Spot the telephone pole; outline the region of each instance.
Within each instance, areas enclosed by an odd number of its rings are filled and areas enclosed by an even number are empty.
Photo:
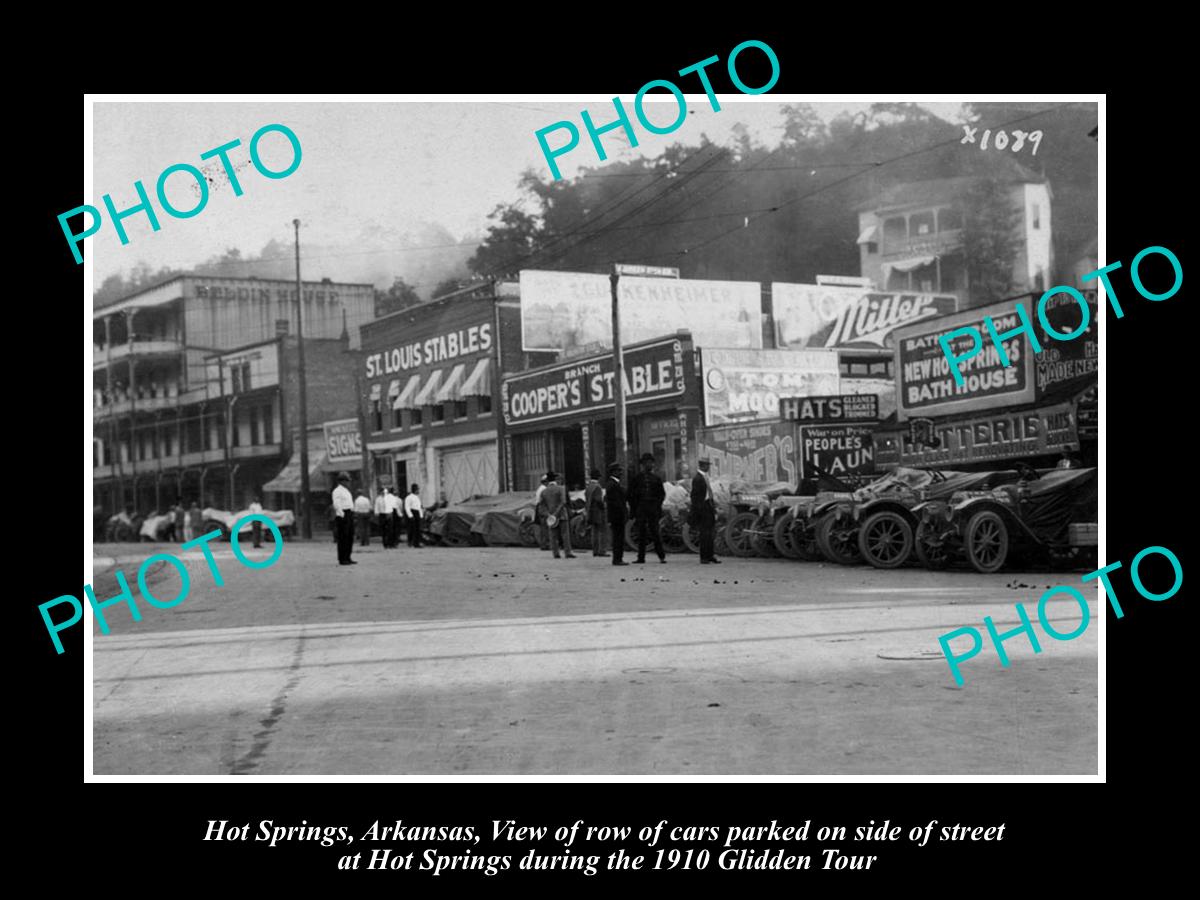
[[[306,539],[312,539],[312,525],[310,511],[310,485],[307,431],[306,373],[302,324],[302,285],[301,280],[299,235],[300,219],[293,219],[295,234],[296,288],[296,333],[298,348],[298,360],[300,467],[300,493],[298,509],[301,520],[301,535]]]
[[[620,267],[616,265],[610,277],[612,309],[611,315],[612,327],[614,373],[614,417],[615,459],[623,468],[627,468],[627,435],[626,408],[624,392],[624,380],[623,349],[620,330],[619,293],[618,288],[620,274]]]

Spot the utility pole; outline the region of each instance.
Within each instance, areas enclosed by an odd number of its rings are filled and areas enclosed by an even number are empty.
[[[298,508],[301,520],[301,536],[306,539],[312,539],[312,525],[310,511],[310,484],[307,433],[307,416],[306,375],[302,323],[302,285],[301,280],[299,235],[300,219],[293,219],[295,234],[296,288],[296,334],[298,346],[298,363],[300,466],[300,494]]]
[[[679,268],[621,264],[614,264],[613,272],[610,276],[612,308],[612,330],[615,392],[614,399],[615,433],[615,454],[617,462],[626,468],[627,436],[626,405],[624,391],[624,382],[623,349],[620,328],[619,295],[618,285],[620,276],[625,275],[648,277],[679,278]]]
[[[614,270],[610,277],[612,309],[611,317],[612,323],[614,377],[615,461],[626,469],[627,437],[626,411],[624,388],[623,350],[620,329],[619,294],[618,287],[620,275],[618,266],[614,266]]]

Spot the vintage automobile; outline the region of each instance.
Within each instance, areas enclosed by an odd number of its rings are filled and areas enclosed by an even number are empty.
[[[919,518],[911,512],[918,504],[962,490],[990,484],[997,472],[970,473],[898,467],[888,474],[850,493],[840,492],[819,495],[810,515],[817,547],[826,559],[843,564],[865,561],[878,568],[896,568],[908,562],[913,553]]]
[[[783,496],[774,501],[778,507],[772,528],[774,545],[781,555],[788,558],[806,561],[816,561],[822,558],[816,544],[810,512],[817,501],[817,496]]]
[[[816,541],[816,522],[812,514],[817,505],[841,495],[850,495],[858,487],[870,480],[864,481],[865,476],[834,476],[811,464],[809,476],[801,482],[796,496],[780,496],[775,502],[781,509],[775,516],[773,533],[774,543],[781,554],[789,558],[807,561],[818,561],[823,558]]]
[[[723,530],[726,544],[733,555],[775,557],[781,555],[774,542],[774,521],[777,510],[783,508],[784,503],[776,503],[786,496],[793,496],[791,486],[785,482],[774,482],[762,484],[744,484],[731,493],[730,501],[731,513]]]
[[[203,533],[215,530],[221,531],[220,540],[229,541],[232,526],[250,513],[248,509],[235,512],[206,507],[202,510],[203,526]],[[274,522],[285,539],[293,535],[296,522],[294,513],[290,510],[265,510],[262,512]],[[243,523],[239,529],[239,536],[250,534],[252,527],[251,523]],[[269,529],[263,528],[263,540],[274,540],[273,534]]]
[[[981,573],[996,572],[1015,556],[1062,565],[1096,566],[1096,520],[1097,501],[1096,468],[1040,470],[1021,465],[1008,480],[955,492],[949,496],[921,504],[913,510],[920,522],[915,538],[917,556],[925,567],[942,568],[957,560],[964,560]]]
[[[537,536],[532,530],[534,496],[527,492],[512,492],[495,495],[480,495],[433,510],[426,516],[428,533],[442,544],[449,547],[522,545],[526,543],[525,529],[528,521],[530,545],[537,546]]]

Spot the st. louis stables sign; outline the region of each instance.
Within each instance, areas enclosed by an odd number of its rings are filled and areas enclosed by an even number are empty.
[[[612,354],[575,360],[548,368],[505,377],[501,387],[504,422],[510,426],[612,408],[615,401],[615,381]],[[683,355],[681,342],[671,339],[631,348],[624,353],[624,394],[628,405],[682,395],[684,391]]]
[[[366,378],[371,379],[402,372],[425,365],[434,364],[477,353],[489,351],[492,346],[492,326],[489,321],[479,324],[434,336],[422,341],[417,341],[366,356]]]

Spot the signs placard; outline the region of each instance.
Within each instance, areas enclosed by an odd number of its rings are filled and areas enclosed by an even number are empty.
[[[878,394],[840,394],[838,395],[802,397],[785,397],[780,402],[780,415],[785,420],[802,421],[860,422],[877,421],[880,417]]]
[[[1035,399],[1033,361],[1027,333],[1019,333],[1002,341],[1012,365],[1004,365],[985,328],[984,319],[991,316],[998,334],[1020,327],[1021,321],[1011,300],[898,329],[895,335],[896,345],[897,414],[900,421],[916,415],[937,417],[951,414],[1032,403]],[[958,385],[939,340],[941,336],[964,327],[975,328],[982,337],[982,347],[976,355],[960,362],[958,367],[965,383]],[[965,354],[974,344],[970,334],[964,334],[950,339],[951,349],[955,355]]]
[[[785,482],[794,486],[798,481],[798,471],[795,436],[795,427],[792,423],[772,422],[741,425],[725,425],[697,430],[697,458],[709,458],[711,462],[710,474],[715,477],[758,483],[769,482]]]
[[[840,390],[840,372],[838,354],[832,351],[735,350],[702,348],[700,352],[706,422],[710,426],[730,423],[779,418],[781,397],[837,394]]]
[[[859,425],[819,425],[802,425],[799,430],[801,468],[804,477],[816,477],[818,468],[827,475],[837,476],[874,474],[875,470],[875,452],[872,428]]]
[[[555,419],[580,413],[611,409],[615,401],[615,381],[612,354],[575,360],[548,368],[504,377],[501,387],[503,417],[508,426]],[[624,354],[624,390],[627,406],[678,396],[685,392],[682,343],[676,340],[665,340],[627,349]]]

